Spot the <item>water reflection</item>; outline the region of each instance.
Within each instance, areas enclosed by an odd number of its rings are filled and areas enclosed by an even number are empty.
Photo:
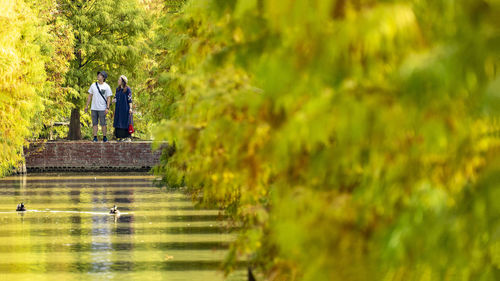
[[[0,178],[0,275],[7,280],[100,280],[115,280],[125,278],[133,280],[223,280],[222,274],[217,270],[237,229],[224,227],[223,216],[216,210],[197,210],[186,196],[176,193],[166,193],[153,186],[152,177],[138,174],[119,175],[83,176],[55,175]],[[15,212],[15,206],[22,201],[27,202],[28,212]],[[116,203],[122,213],[119,217],[109,214],[109,208]],[[245,280],[243,270],[229,276],[228,280]]]

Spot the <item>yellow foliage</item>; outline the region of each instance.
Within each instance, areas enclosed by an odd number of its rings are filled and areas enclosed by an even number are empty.
[[[1,6],[3,11],[0,17],[0,62],[0,140],[3,148],[0,158],[0,176],[9,170],[12,166],[16,166],[21,159],[20,154],[25,143],[25,138],[30,136],[31,123],[35,115],[43,109],[42,100],[38,93],[43,89],[46,77],[45,70],[44,58],[40,51],[40,47],[37,42],[38,37],[37,28],[40,22],[36,15],[22,0],[15,1],[3,1]]]

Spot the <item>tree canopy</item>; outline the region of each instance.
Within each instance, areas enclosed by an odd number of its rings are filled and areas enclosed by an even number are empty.
[[[74,89],[71,101],[74,106],[72,113],[72,123],[69,134],[71,139],[80,139],[80,112],[86,99],[89,86],[95,81],[97,71],[105,70],[109,73],[108,82],[114,85],[119,76],[123,74],[129,75],[131,79],[136,78],[137,68],[144,54],[141,40],[148,27],[148,21],[143,7],[135,0],[104,0],[86,1],[60,0],[58,6],[61,17],[67,19],[74,31],[74,58],[70,63],[66,84]]]
[[[158,64],[151,92],[160,122],[156,132],[157,138],[175,142],[176,152],[167,157],[158,169],[169,186],[185,186],[204,203],[224,208],[245,226],[226,264],[231,265],[235,257],[249,258],[273,280],[493,280],[500,277],[498,222],[495,218],[500,214],[496,184],[498,140],[496,133],[498,120],[499,64],[497,15],[500,7],[492,1],[339,1],[327,0],[303,1],[214,1],[188,1],[179,13],[167,14],[158,32],[162,52],[158,52]]]
[[[26,138],[35,136],[41,132],[42,128],[56,116],[65,110],[64,91],[62,86],[71,54],[67,47],[72,41],[72,37],[65,22],[55,17],[53,13],[55,2],[49,0],[41,1],[2,1],[0,19],[0,82],[0,175],[6,173],[9,169],[18,164]]]
[[[0,172],[16,164],[26,140],[38,137],[52,119],[71,113],[79,126],[81,103],[98,69],[110,72],[110,81],[125,73],[136,83],[139,121],[158,140],[166,140],[172,145],[155,171],[169,188],[185,187],[202,205],[220,208],[242,229],[225,262],[225,269],[231,271],[237,260],[246,260],[271,280],[500,280],[500,212],[498,178],[500,90],[500,35],[498,21],[500,5],[494,0],[351,0],[186,0],[115,1],[18,0],[1,2],[0,25]]]

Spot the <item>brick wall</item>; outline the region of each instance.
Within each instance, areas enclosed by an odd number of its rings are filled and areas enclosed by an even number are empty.
[[[63,142],[48,142],[32,143],[24,151],[26,163],[26,168],[28,172],[44,171],[117,171],[121,170],[136,171],[141,171],[148,170],[155,165],[159,163],[159,158],[161,154],[161,149],[152,152],[151,142],[146,141],[134,142],[111,142],[103,143],[61,141]]]

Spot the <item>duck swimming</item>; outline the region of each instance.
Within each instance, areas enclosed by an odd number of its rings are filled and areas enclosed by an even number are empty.
[[[21,202],[21,203],[17,205],[16,211],[26,211],[26,209],[24,203],[25,202]]]
[[[116,205],[114,205],[113,208],[110,209],[110,214],[114,214],[118,215],[120,214],[119,210],[118,210]]]

